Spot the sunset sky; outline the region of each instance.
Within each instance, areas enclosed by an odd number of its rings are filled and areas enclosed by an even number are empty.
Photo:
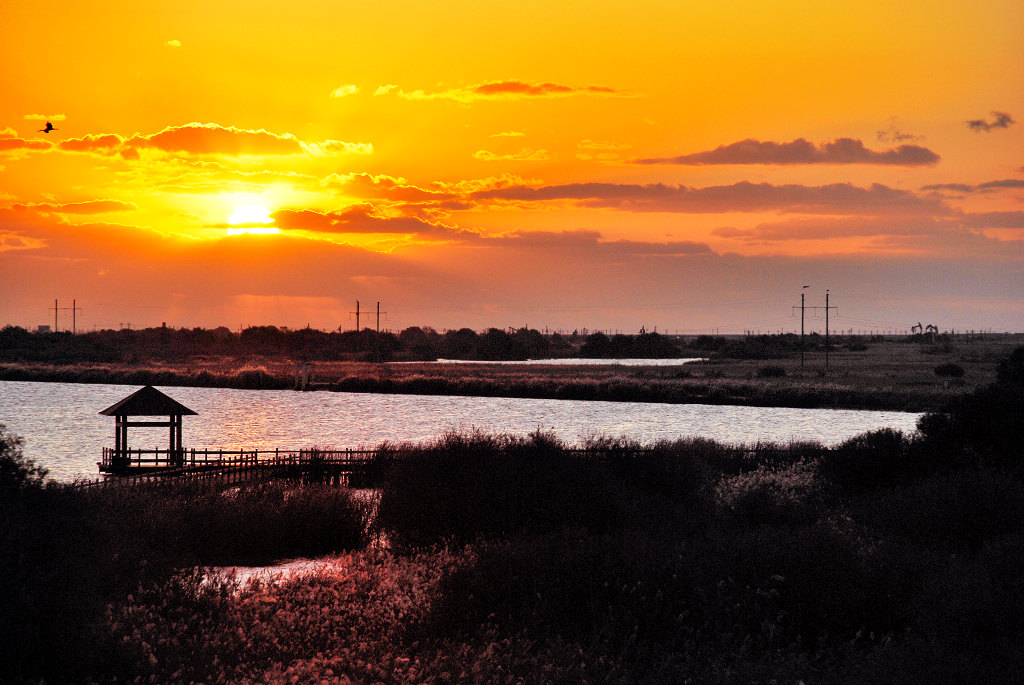
[[[515,327],[685,332],[800,331],[800,294],[820,308],[829,289],[835,330],[905,330],[919,322],[957,330],[1024,331],[1024,4],[1020,0],[861,2],[718,1],[339,2],[335,1],[78,2],[0,4],[0,325],[54,325],[54,299],[62,309],[78,303],[77,329],[265,325],[350,330],[357,299],[370,323],[379,300],[384,328]],[[823,330],[823,320],[808,313],[808,330]],[[59,312],[59,328],[71,328],[71,312]]]

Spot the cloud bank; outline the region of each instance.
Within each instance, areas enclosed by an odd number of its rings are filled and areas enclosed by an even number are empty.
[[[915,166],[935,164],[941,157],[926,147],[907,144],[881,151],[869,150],[859,139],[843,138],[818,145],[801,138],[785,143],[749,139],[718,147],[712,150],[672,157],[636,159],[635,164],[711,165],[797,165],[820,164],[857,164]]]

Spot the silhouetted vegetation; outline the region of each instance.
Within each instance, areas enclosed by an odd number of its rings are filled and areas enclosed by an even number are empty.
[[[234,493],[185,488],[76,491],[27,483],[1,501],[2,577],[13,591],[0,594],[4,634],[16,637],[0,646],[0,680],[298,682],[601,682],[1012,683],[1024,667],[1024,347],[1000,364],[997,382],[922,418],[919,434],[875,430],[830,449],[814,443],[727,446],[699,439],[644,445],[608,438],[593,439],[582,454],[541,431],[525,438],[453,432],[427,445],[383,445],[377,466],[381,489],[375,528],[391,547],[367,549],[360,508],[341,490],[257,486]],[[196,564],[261,559],[353,548],[317,574],[245,584],[189,568]]]

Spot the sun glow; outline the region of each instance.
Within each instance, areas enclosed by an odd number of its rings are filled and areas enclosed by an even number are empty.
[[[251,234],[276,234],[280,232],[278,228],[273,226],[269,226],[265,224],[272,224],[274,220],[269,216],[269,212],[265,207],[257,205],[245,205],[234,210],[228,219],[228,223],[236,227],[226,229],[228,235]]]

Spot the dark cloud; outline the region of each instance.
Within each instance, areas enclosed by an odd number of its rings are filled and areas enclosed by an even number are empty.
[[[944,213],[949,210],[936,198],[921,197],[913,193],[875,184],[867,189],[843,183],[820,186],[756,184],[747,181],[731,185],[698,188],[660,184],[643,185],[602,183],[584,183],[548,186],[521,186],[488,190],[475,193],[470,198],[480,201],[490,200],[525,202],[569,201],[579,206],[595,208],[610,208],[634,212],[712,213],[733,212],[785,211],[817,214],[838,213],[860,214],[891,213]]]
[[[931,184],[922,186],[921,190],[926,191],[949,191],[961,193],[967,193],[971,192],[976,188],[974,186],[966,184],[952,183],[945,183],[943,184]]]
[[[964,215],[962,223],[965,227],[980,228],[1024,228],[1024,211],[1005,211],[1003,212],[992,212],[972,213]]]
[[[990,112],[992,118],[990,120],[982,119],[971,120],[964,122],[973,132],[990,132],[996,129],[1008,128],[1012,124],[1016,123],[1012,116],[1008,113],[995,111]]]
[[[559,232],[549,231],[519,231],[498,237],[485,239],[486,245],[514,248],[536,249],[544,251],[553,250],[591,251],[608,255],[643,257],[656,257],[713,254],[708,244],[691,241],[671,241],[665,243],[623,240],[604,241],[600,232],[589,230],[568,230]]]
[[[964,194],[977,192],[982,193],[1008,189],[1013,189],[1024,188],[1024,180],[1020,179],[1002,179],[974,185],[956,183],[934,184],[922,186],[921,190],[926,191],[950,191]]]
[[[713,150],[666,158],[647,158],[634,160],[640,164],[713,165],[741,165],[752,164],[775,165],[818,164],[862,164],[916,166],[938,163],[940,157],[929,149],[915,145],[901,145],[893,149],[874,151],[867,148],[859,139],[843,138],[817,145],[802,138],[786,143],[750,139],[719,147]]]
[[[422,239],[439,240],[474,240],[478,238],[477,234],[441,224],[436,224],[414,217],[405,216],[391,217],[382,217],[374,214],[374,207],[369,204],[357,204],[338,212],[323,212],[305,209],[285,209],[270,213],[277,227],[283,230],[304,230],[313,232],[339,234],[389,234],[412,235]]]
[[[983,183],[977,186],[979,190],[1009,189],[1024,188],[1024,180],[1020,179],[1003,179],[1005,180],[1000,180]]]

